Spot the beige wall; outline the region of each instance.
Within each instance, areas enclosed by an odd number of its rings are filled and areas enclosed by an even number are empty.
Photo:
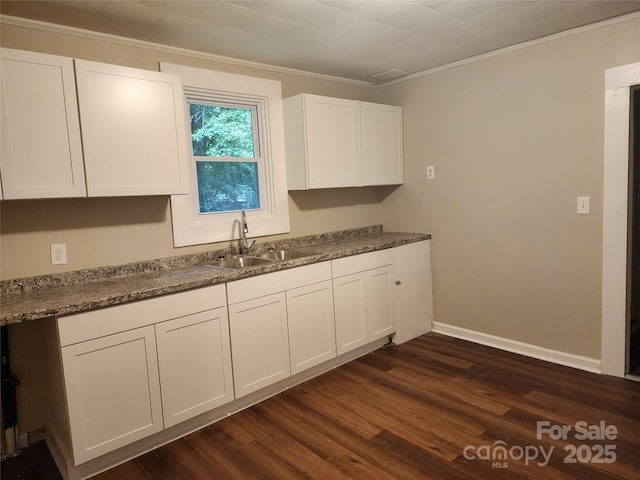
[[[206,250],[227,244],[207,245],[177,249],[173,247],[169,198],[165,197],[145,197],[12,201],[0,202],[0,279],[8,279],[165,257]],[[193,56],[166,53],[160,49],[132,47],[116,43],[4,24],[1,30],[0,44],[5,47],[35,51],[147,69],[158,69],[158,62],[162,61],[280,80],[284,97],[304,92],[362,100],[374,100],[378,90],[366,86],[219,63]],[[291,193],[289,202],[291,231],[289,237],[381,223],[380,202],[385,193],[379,188],[355,188]],[[51,267],[49,246],[52,242],[67,244],[68,265]]]
[[[404,106],[405,183],[383,202],[383,226],[388,229],[432,232],[434,317],[439,322],[583,356],[600,358],[602,221],[604,69],[640,60],[640,18],[532,46],[386,87],[381,100]],[[576,196],[591,196],[591,215],[576,215]],[[426,165],[435,165],[436,180],[426,181]]]

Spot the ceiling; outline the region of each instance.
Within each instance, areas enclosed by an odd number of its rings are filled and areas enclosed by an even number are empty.
[[[374,83],[380,83],[544,36],[640,10],[640,1],[592,0],[375,0],[331,0],[175,1],[86,1],[21,1],[1,0],[0,13],[64,25],[260,63]]]

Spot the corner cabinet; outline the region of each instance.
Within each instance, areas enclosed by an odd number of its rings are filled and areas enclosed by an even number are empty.
[[[402,107],[393,106],[307,94],[300,94],[283,100],[284,112],[286,153],[289,190],[306,190],[310,189],[395,184],[402,184],[403,178]]]
[[[52,364],[52,419],[58,419],[49,425],[57,442],[63,445],[62,450],[70,452],[72,464],[77,466],[212,409],[234,399],[225,286],[220,285],[58,318],[53,327],[48,329],[48,344],[58,345],[60,365]],[[65,396],[56,395],[55,382],[62,386]]]
[[[0,171],[4,199],[13,199],[176,194],[188,193],[187,169],[188,153],[185,128],[184,102],[180,77],[169,74],[18,50],[1,48],[1,123],[2,127]]]
[[[431,260],[431,240],[425,240],[392,248],[395,272],[395,318],[397,331],[393,343],[400,344],[431,331],[433,318],[433,306]]]

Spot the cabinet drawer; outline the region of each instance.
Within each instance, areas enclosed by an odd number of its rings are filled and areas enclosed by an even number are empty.
[[[338,259],[332,261],[332,266],[333,278],[337,278],[343,276],[376,268],[393,264],[393,254],[391,249],[382,250],[356,255]]]
[[[223,284],[213,286],[115,306],[93,311],[58,318],[58,327],[61,346],[64,346],[164,321],[212,309],[226,305],[225,288]]]
[[[330,262],[320,262],[322,263],[313,264],[258,276],[227,283],[227,296],[229,305],[269,295],[318,282],[331,279],[331,266]]]

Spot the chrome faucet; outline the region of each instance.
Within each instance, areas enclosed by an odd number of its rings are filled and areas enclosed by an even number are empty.
[[[246,235],[249,231],[246,216],[244,208],[241,212],[241,223],[240,227],[241,233],[241,237],[240,254],[249,254],[256,240],[249,242]]]

